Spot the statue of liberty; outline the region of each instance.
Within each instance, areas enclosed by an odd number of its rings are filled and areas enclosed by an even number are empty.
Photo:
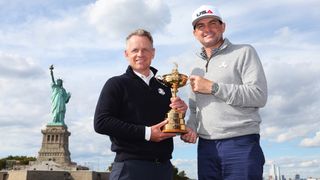
[[[65,89],[63,87],[63,80],[61,79],[57,79],[57,81],[55,81],[53,73],[53,70],[54,68],[52,64],[49,69],[50,69],[51,76],[52,80],[52,87],[51,106],[51,113],[53,117],[53,121],[48,124],[49,125],[65,125],[64,121],[66,109],[66,103],[68,103],[71,96],[70,92],[67,93]]]

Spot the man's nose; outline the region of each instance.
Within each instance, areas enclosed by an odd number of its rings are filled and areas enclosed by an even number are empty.
[[[206,32],[210,32],[211,30],[210,26],[208,25],[204,25],[203,31],[204,30]]]
[[[137,53],[138,56],[143,56],[144,53],[143,50],[139,50]]]

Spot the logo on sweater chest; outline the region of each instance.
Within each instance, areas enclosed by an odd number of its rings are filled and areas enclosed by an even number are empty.
[[[158,91],[159,94],[164,95],[165,95],[165,91],[161,88],[159,88]]]
[[[227,68],[228,64],[227,66],[226,62],[222,62],[219,66],[219,68]]]

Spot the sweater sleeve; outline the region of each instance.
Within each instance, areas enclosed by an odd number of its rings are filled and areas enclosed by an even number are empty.
[[[121,86],[113,77],[107,81],[102,90],[96,107],[94,118],[94,128],[97,133],[103,134],[114,137],[119,138],[126,139],[145,140],[145,126],[139,125],[134,124],[123,121],[119,118],[121,114],[121,105],[124,94],[123,88]]]
[[[195,98],[195,94],[192,92],[191,91],[189,98],[189,108],[190,112],[189,117],[187,122],[187,126],[193,130],[193,131],[197,132],[198,127],[197,110]]]
[[[241,65],[238,70],[241,76],[242,84],[226,84],[218,82],[219,86],[219,91],[214,95],[222,99],[227,103],[234,106],[247,107],[262,107],[266,104],[267,98],[267,84],[263,68],[259,58],[255,50],[252,46],[247,46],[242,56],[242,61]]]

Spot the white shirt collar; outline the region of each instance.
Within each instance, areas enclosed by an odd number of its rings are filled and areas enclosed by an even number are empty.
[[[151,79],[154,75],[154,73],[150,70],[149,76],[146,76],[142,74],[135,71],[133,71],[136,75],[142,79],[148,86]]]

